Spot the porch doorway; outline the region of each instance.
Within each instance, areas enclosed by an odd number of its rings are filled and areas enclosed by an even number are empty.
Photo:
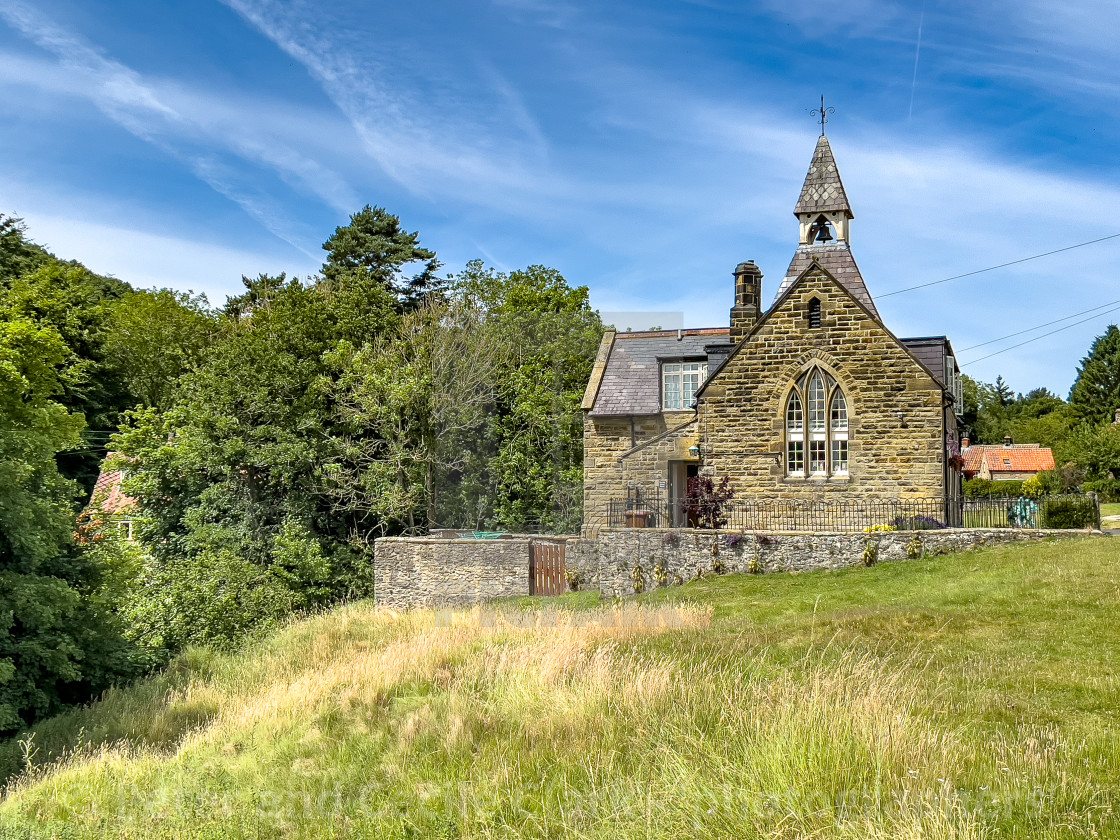
[[[698,476],[699,462],[675,461],[669,461],[668,499],[671,516],[669,525],[678,528],[695,526],[695,515],[693,511],[689,510],[686,502],[688,479]]]

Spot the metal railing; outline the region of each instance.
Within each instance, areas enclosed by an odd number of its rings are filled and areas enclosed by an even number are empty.
[[[1053,500],[1073,498],[1097,505],[1095,496],[1049,497],[1037,502],[1017,497],[971,499],[966,498],[897,500],[852,500],[836,501],[818,500],[732,499],[717,505],[698,503],[691,499],[667,499],[656,492],[644,493],[631,490],[627,497],[610,500],[606,523],[608,527],[685,528],[714,528],[739,531],[765,531],[858,532],[876,528],[900,530],[927,530],[951,527],[982,528],[1047,528],[1047,507]]]

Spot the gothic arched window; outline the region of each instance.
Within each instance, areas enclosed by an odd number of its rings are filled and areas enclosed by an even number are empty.
[[[846,475],[849,471],[848,424],[848,410],[845,395],[833,378],[815,367],[800,376],[791,390],[785,406],[786,458],[787,474],[793,476],[817,476]]]

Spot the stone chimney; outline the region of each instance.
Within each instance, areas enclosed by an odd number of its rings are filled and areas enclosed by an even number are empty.
[[[1120,425],[1120,409],[1117,409],[1116,412],[1115,417],[1114,424],[1119,425]]]
[[[737,342],[747,335],[759,318],[761,297],[762,273],[752,260],[738,264],[734,272],[735,284],[735,306],[731,309],[730,326],[730,335],[732,342]]]
[[[1012,436],[1006,435],[1004,439],[1004,448],[1011,448],[1013,444]]]
[[[970,448],[970,438],[966,436],[962,438],[961,443],[961,449],[966,450]]]

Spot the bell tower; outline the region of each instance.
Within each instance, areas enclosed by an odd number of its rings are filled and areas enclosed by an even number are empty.
[[[850,246],[850,223],[854,216],[825,129],[828,117],[835,109],[826,106],[822,95],[821,108],[810,112],[819,116],[821,131],[794,213],[799,223],[799,242],[785,276],[778,288],[777,298],[781,298],[791,287],[802,273],[815,263],[824,268],[878,319],[878,312],[852,254]]]
[[[735,281],[735,305],[731,310],[731,321],[730,337],[733,343],[741,340],[753,327],[760,315],[762,274],[752,259],[739,264],[733,274]]]
[[[854,217],[827,137],[823,132],[818,141],[802,191],[794,212],[800,223],[800,245],[807,245],[850,242],[850,222]]]

